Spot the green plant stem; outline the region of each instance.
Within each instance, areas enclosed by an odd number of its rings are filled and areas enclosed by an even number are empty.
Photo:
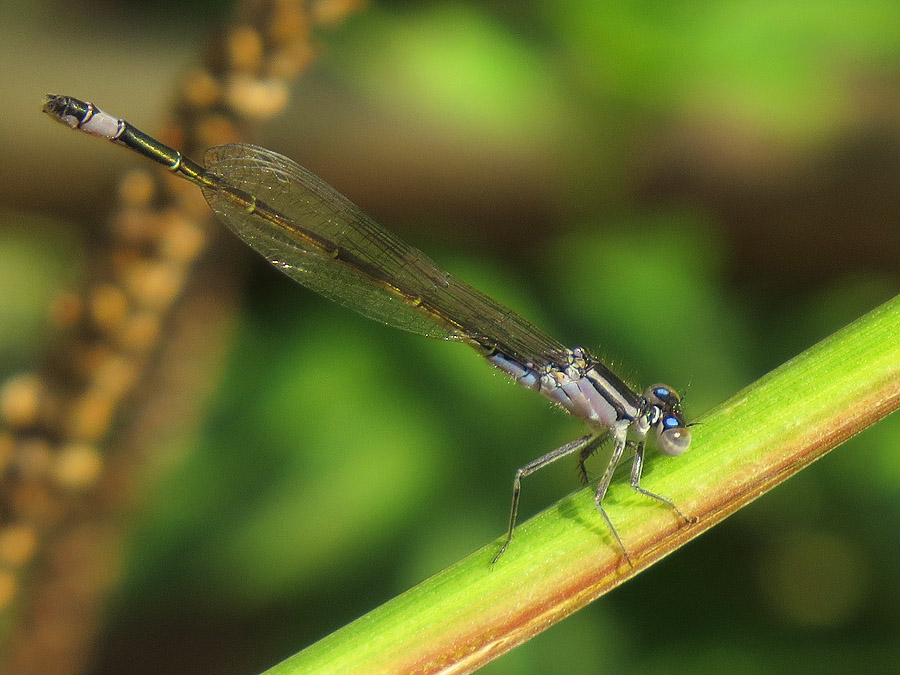
[[[267,675],[323,673],[463,673],[473,671],[606,593],[805,467],[836,446],[900,406],[900,296],[878,308],[747,387],[706,415],[692,431],[694,439],[690,452],[675,460],[655,456],[645,471],[645,486],[669,497],[698,522],[687,525],[667,509],[634,493],[625,481],[616,481],[605,504],[630,552],[635,567],[630,567],[617,549],[594,506],[589,489],[564,499],[518,528],[509,551],[494,565],[489,565],[499,542],[485,547],[267,671]]]

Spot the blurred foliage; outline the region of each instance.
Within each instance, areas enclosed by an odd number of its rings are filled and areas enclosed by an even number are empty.
[[[687,392],[687,409],[694,416],[898,291],[898,269],[883,265],[885,252],[854,241],[898,242],[894,229],[865,234],[883,221],[896,229],[897,108],[900,66],[900,7],[895,0],[828,2],[447,1],[378,3],[325,36],[323,61],[298,97],[296,116],[280,122],[267,144],[316,168],[354,167],[338,186],[457,275],[520,311],[569,343],[595,348],[628,380],[645,385],[659,379]],[[158,489],[134,539],[126,580],[108,628],[96,673],[113,672],[159,632],[170,654],[243,649],[226,672],[254,672],[297,650],[503,533],[514,468],[583,432],[580,426],[487,367],[466,347],[421,339],[368,322],[306,292],[259,264],[229,366],[200,438],[183,441],[197,447]],[[900,657],[900,566],[897,562],[900,421],[895,415],[630,583],[483,670],[488,673],[815,673],[880,670]],[[60,262],[81,257],[74,236],[54,231],[27,240],[4,226],[0,248],[4,364],[21,361],[22,335],[33,335],[51,286],[61,287],[75,276]],[[578,486],[573,464],[528,479],[522,509],[530,514]],[[834,224],[822,196],[831,180],[860,179],[856,208]],[[841,150],[860,137],[875,138],[878,154],[847,159]],[[869,184],[858,167],[881,160],[892,182]],[[792,240],[784,207],[816,233]],[[342,106],[356,111],[343,121],[331,114]]]
[[[76,284],[83,272],[83,244],[69,223],[39,214],[9,210],[0,210],[0,318],[0,363],[3,367],[0,376],[8,375],[14,370],[26,370],[34,367],[34,347],[49,339],[51,304],[62,288]],[[55,242],[52,248],[45,246],[48,241]]]

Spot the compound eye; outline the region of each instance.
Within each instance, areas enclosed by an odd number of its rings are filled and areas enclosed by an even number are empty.
[[[661,424],[661,430],[657,436],[657,443],[659,451],[663,454],[669,456],[677,456],[684,453],[689,448],[691,441],[691,436],[690,431],[686,428],[677,426],[678,420],[673,417],[666,417]],[[675,426],[670,425],[674,420]]]
[[[648,388],[645,396],[652,402],[668,407],[679,405],[681,399],[677,392],[668,386],[663,384],[657,384]]]
[[[673,415],[669,415],[665,417],[659,422],[664,432],[665,431],[676,429],[682,426],[682,421],[677,417]]]

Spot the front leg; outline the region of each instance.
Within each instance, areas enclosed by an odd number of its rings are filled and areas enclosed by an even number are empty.
[[[631,478],[630,483],[632,488],[641,494],[667,505],[671,508],[687,523],[694,522],[683,513],[673,501],[663,496],[648,490],[639,485],[642,473],[644,454],[644,442],[637,443],[631,473]]]

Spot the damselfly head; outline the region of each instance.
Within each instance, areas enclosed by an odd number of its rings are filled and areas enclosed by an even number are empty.
[[[659,413],[655,423],[657,439],[657,445],[660,452],[668,456],[676,456],[682,454],[689,448],[691,441],[691,435],[684,420],[681,408],[681,398],[675,390],[663,384],[657,384],[648,388],[645,393],[645,398],[649,405]]]

